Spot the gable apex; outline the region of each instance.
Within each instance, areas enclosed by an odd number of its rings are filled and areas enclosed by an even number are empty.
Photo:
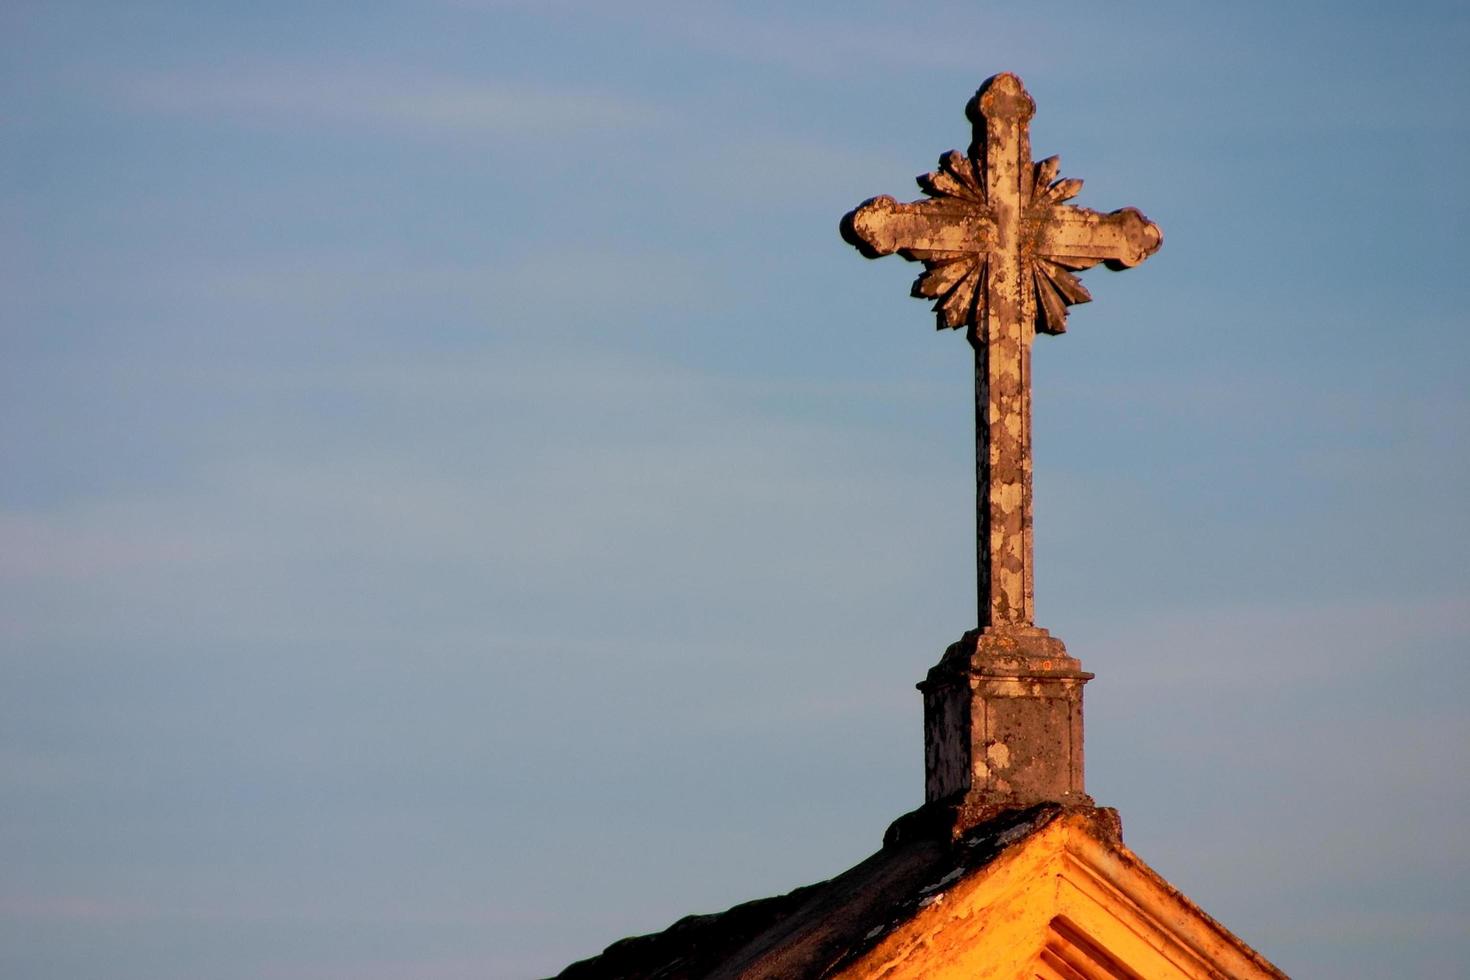
[[[1281,978],[1285,976],[1172,886],[1123,845],[1114,813],[1088,807],[1060,809],[1039,818],[1033,827],[991,861],[967,873],[955,875],[946,887],[934,888],[912,916],[895,923],[871,949],[831,976],[856,979],[958,976],[1004,980],[1020,977],[1054,980],[1183,980],[1230,978]]]

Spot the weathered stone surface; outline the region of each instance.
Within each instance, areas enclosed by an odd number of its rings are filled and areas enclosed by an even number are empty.
[[[1092,299],[1074,273],[1101,263],[1115,270],[1138,265],[1162,245],[1161,230],[1132,207],[1104,214],[1067,203],[1081,190],[1081,180],[1060,178],[1058,157],[1032,161],[1028,127],[1036,106],[1017,76],[1002,73],[986,81],[966,108],[974,133],[967,155],[952,150],[940,159],[938,169],[917,179],[928,199],[904,204],[886,195],[869,200],[843,218],[843,237],[871,259],[892,253],[925,265],[911,293],[932,300],[938,328],[966,328],[975,357],[978,628],[952,647],[925,680],[926,804],[947,815],[955,832],[1001,810],[1047,801],[1083,805],[1082,687],[1090,677],[1056,639],[1034,626],[1034,553],[1032,533],[1031,346],[1036,333],[1062,334],[1068,307]]]
[[[1102,263],[1115,270],[1138,265],[1161,246],[1162,232],[1133,207],[1104,214],[1066,203],[1081,190],[1081,180],[1060,179],[1057,156],[1033,163],[1028,133],[1035,105],[1017,76],[1005,72],[987,81],[966,108],[974,130],[968,154],[951,151],[941,158],[938,169],[917,179],[929,199],[903,204],[888,196],[873,198],[843,217],[842,236],[869,258],[895,253],[926,267],[912,287],[913,296],[933,299],[938,328],[966,328],[976,361],[978,626],[1032,625],[1034,614],[1031,464],[1030,346],[1037,331],[1058,335],[1066,329],[1067,307],[1092,299],[1074,273]]]
[[[1012,628],[971,631],[950,647],[919,688],[924,694],[926,803],[953,812],[953,825],[959,829],[1004,810],[1046,801],[1085,806],[1092,802],[1084,792],[1082,687],[1094,675],[1082,671],[1080,662],[1067,655],[1063,643],[1040,628]]]

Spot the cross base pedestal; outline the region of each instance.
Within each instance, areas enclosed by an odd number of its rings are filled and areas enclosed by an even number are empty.
[[[957,832],[1004,811],[1046,803],[1091,807],[1092,802],[1083,789],[1083,685],[1095,675],[1082,671],[1080,661],[1067,655],[1064,644],[1045,630],[1030,626],[1001,626],[967,632],[917,686],[923,692],[925,724],[926,809],[950,811]]]

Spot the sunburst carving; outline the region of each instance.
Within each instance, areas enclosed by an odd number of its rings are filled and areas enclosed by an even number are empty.
[[[1068,306],[1092,301],[1090,293],[1072,271],[1079,271],[1097,263],[1102,257],[1087,259],[1046,254],[1037,248],[1039,236],[1028,236],[1031,248],[1024,251],[1031,253],[1030,269],[1036,295],[1036,330],[1054,335],[1065,332]],[[1026,228],[1038,230],[1044,225],[1053,207],[1061,206],[1078,194],[1083,186],[1083,180],[1059,178],[1059,157],[1055,155],[1033,164],[1032,193],[1024,223]]]
[[[995,260],[997,216],[987,194],[983,160],[952,150],[940,158],[938,168],[915,179],[929,199],[903,204],[886,195],[869,200],[843,218],[842,235],[870,258],[895,253],[923,264],[925,271],[914,280],[911,296],[932,300],[938,330],[981,326],[988,305],[987,277]],[[1157,250],[1163,238],[1157,227],[1133,207],[1105,213],[1069,204],[1082,188],[1083,180],[1059,177],[1059,157],[1053,156],[1031,164],[1017,225],[1023,282],[1035,301],[1030,326],[1036,332],[1059,334],[1066,330],[1067,307],[1091,301],[1091,294],[1075,274],[1103,262],[1115,270],[1134,266]]]
[[[980,321],[984,313],[986,292],[983,287],[988,255],[986,251],[943,249],[905,248],[900,251],[904,257],[922,262],[926,271],[916,278],[911,290],[913,297],[933,299],[938,329],[955,329]],[[993,223],[993,215],[986,199],[986,193],[976,160],[957,151],[951,151],[940,158],[939,169],[916,178],[920,188],[934,200],[953,202],[957,211],[974,213],[989,223]]]
[[[1104,261],[1119,268],[1133,265],[1157,248],[1156,229],[1132,208],[1105,214],[1066,203],[1081,191],[1083,180],[1059,177],[1059,157],[1052,156],[1033,164],[1031,190],[1021,221],[1025,236],[1021,245],[1025,273],[1035,294],[1035,330],[1050,334],[1065,333],[1068,307],[1091,301],[1091,294],[1075,274]],[[926,270],[913,281],[911,296],[932,300],[937,329],[958,329],[980,323],[986,310],[985,280],[989,265],[988,234],[981,234],[978,241],[965,241],[958,249],[925,245],[901,245],[892,249],[907,259],[921,262]],[[894,213],[907,208],[985,233],[994,228],[994,213],[987,199],[979,161],[956,150],[941,156],[938,168],[915,179],[930,200],[902,206],[886,195],[865,203],[864,209]],[[1048,228],[1068,216],[1057,211],[1074,213],[1085,224],[1125,222],[1155,230],[1154,244],[1140,248],[1137,258],[1129,261],[1100,254],[1078,254],[1076,250],[1049,250]],[[844,224],[845,233],[855,223],[851,221]],[[877,249],[879,255],[891,250]]]

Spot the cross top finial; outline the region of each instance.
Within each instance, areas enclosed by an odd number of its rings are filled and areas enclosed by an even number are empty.
[[[1006,116],[1022,121],[1029,121],[1035,113],[1035,103],[1018,76],[1008,71],[993,76],[984,83],[966,106],[966,115],[976,127],[983,126],[985,119]],[[977,138],[983,138],[977,129]]]
[[[886,195],[870,199],[842,219],[842,236],[871,259],[892,253],[923,264],[925,271],[913,282],[912,296],[932,299],[938,329],[966,327],[976,356],[978,574],[980,627],[1031,626],[1034,614],[1031,525],[1030,350],[1035,333],[1060,334],[1066,330],[1067,308],[1092,298],[1075,273],[1102,263],[1116,270],[1138,265],[1162,245],[1161,230],[1134,207],[1103,213],[1067,203],[1081,190],[1082,180],[1060,178],[1058,157],[1032,162],[1028,127],[1036,105],[1018,77],[1006,72],[988,79],[965,108],[974,130],[968,154],[951,151],[940,158],[938,169],[916,179],[928,199],[903,204]]]

